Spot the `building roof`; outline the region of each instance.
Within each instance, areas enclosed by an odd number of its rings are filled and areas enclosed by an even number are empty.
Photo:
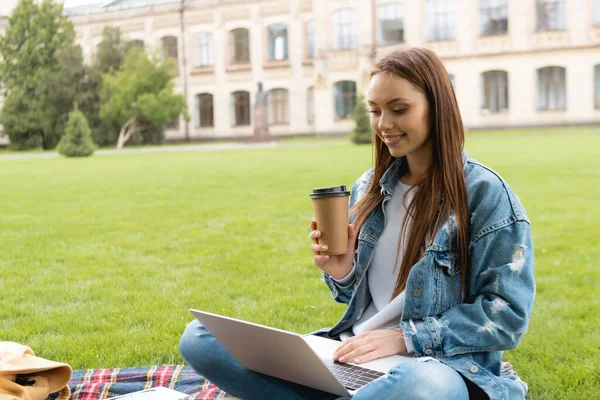
[[[180,3],[182,0],[105,0],[97,3],[81,6],[71,7],[65,8],[65,12],[70,15],[82,15],[91,14],[114,11],[125,9],[143,7],[152,5],[172,3]]]
[[[64,12],[71,15],[78,15],[91,13],[96,12],[102,12],[105,5],[109,3],[109,2],[105,0],[97,3],[69,7],[64,7]]]

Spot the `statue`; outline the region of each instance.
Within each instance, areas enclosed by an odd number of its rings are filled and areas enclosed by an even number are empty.
[[[271,141],[272,139],[269,133],[268,107],[267,100],[267,93],[263,89],[262,82],[258,82],[258,89],[255,100],[254,109],[254,133],[250,140],[252,142],[262,142]]]
[[[262,82],[258,82],[258,90],[256,96],[255,104],[262,104],[266,105],[267,103],[267,99],[266,101],[267,96],[267,92],[264,91],[263,88]]]

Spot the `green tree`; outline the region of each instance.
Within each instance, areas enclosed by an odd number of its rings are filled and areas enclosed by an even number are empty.
[[[80,108],[86,116],[89,122],[94,142],[100,146],[113,146],[117,144],[121,125],[117,120],[110,118],[100,118],[101,99],[100,95],[103,82],[103,74],[119,71],[130,51],[134,49],[139,52],[134,41],[124,40],[119,27],[105,26],[102,35],[102,40],[99,45],[95,63],[86,67],[86,78],[81,91],[79,99]],[[162,126],[156,126],[146,120],[141,125],[145,128],[132,135],[127,143],[142,144],[155,144],[162,143],[164,136],[164,130]]]
[[[95,146],[92,140],[90,127],[85,116],[78,108],[76,103],[74,109],[69,115],[68,121],[66,125],[65,131],[58,145],[58,152],[68,157],[84,157],[92,155],[95,149]]]
[[[353,119],[355,123],[355,127],[351,135],[351,140],[356,144],[363,144],[372,143],[372,130],[370,124],[369,116],[365,100],[363,95],[359,95],[357,98],[356,104],[353,110]]]
[[[86,65],[85,80],[82,82],[80,94],[78,98],[79,105],[79,109],[83,112],[87,119],[92,132],[93,142],[99,146],[107,146],[116,144],[118,136],[119,126],[117,122],[110,119],[104,119],[100,118],[100,93],[102,85],[102,72],[95,66]]]
[[[103,84],[101,94],[102,104],[100,114],[101,118],[111,118],[119,122],[121,127],[116,148],[121,149],[132,136],[148,129],[153,125],[163,127],[183,114],[186,120],[189,120],[185,98],[180,94],[174,94],[174,78],[177,73],[174,69],[171,59],[161,63],[157,58],[138,51],[130,51],[121,70],[104,75]]]
[[[79,100],[80,108],[87,118],[92,132],[92,136],[95,143],[100,146],[116,145],[120,127],[119,122],[109,118],[100,118],[100,111],[101,101],[100,96],[102,85],[103,75],[112,71],[116,71],[120,69],[126,56],[128,49],[127,42],[123,40],[119,27],[105,26],[102,35],[102,40],[99,45],[95,64],[86,66],[86,78],[82,90],[82,95]]]
[[[129,51],[131,48],[130,41],[124,39],[121,34],[120,27],[107,26],[103,28],[102,39],[99,45],[96,60],[96,66],[103,74],[119,70],[123,64]]]
[[[0,114],[0,120],[13,148],[20,149],[42,145],[43,149],[51,149],[58,143],[70,109],[78,93],[80,82],[84,75],[83,60],[80,47],[75,44],[75,35],[72,22],[63,13],[62,5],[49,0],[36,3],[32,0],[20,0],[8,19],[8,26],[4,34],[0,39],[0,75],[5,102]]]
[[[83,61],[82,49],[78,45],[60,49],[57,53],[57,57],[58,63],[56,69],[41,86],[47,94],[46,115],[46,120],[49,124],[47,130],[50,142],[44,148],[52,148],[56,146],[61,137],[64,132],[74,102],[78,101],[82,94],[82,86],[86,72]]]

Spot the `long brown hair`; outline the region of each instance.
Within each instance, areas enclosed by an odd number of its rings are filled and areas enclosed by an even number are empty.
[[[456,223],[457,244],[461,265],[461,289],[464,294],[468,264],[468,240],[469,234],[468,199],[463,169],[462,150],[464,143],[464,133],[462,121],[453,88],[448,74],[442,62],[432,51],[422,48],[412,48],[405,50],[397,50],[376,61],[372,66],[371,77],[380,73],[390,73],[409,81],[425,94],[429,104],[430,137],[432,142],[432,163],[426,174],[418,180],[414,196],[407,209],[407,213],[402,225],[400,239],[407,238],[392,299],[405,289],[410,270],[423,256],[429,239],[433,240],[433,236],[447,219],[454,218]],[[384,142],[373,131],[374,174],[366,195],[352,209],[356,216],[354,224],[357,233],[369,215],[383,200],[379,181],[395,159]],[[407,220],[410,215],[411,219],[410,229],[405,236]]]

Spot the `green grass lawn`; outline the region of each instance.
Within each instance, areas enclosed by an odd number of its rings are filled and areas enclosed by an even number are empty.
[[[312,260],[308,235],[312,209],[308,195],[313,187],[351,183],[373,163],[369,146],[336,145],[239,151],[120,154],[97,156],[86,159],[0,159],[0,330],[3,339],[27,344],[43,357],[69,362],[74,368],[132,366],[184,362],[178,353],[178,341],[194,307],[303,333],[336,323],[344,307],[333,302]],[[600,289],[598,261],[600,257],[600,135],[588,130],[569,134],[472,133],[466,138],[469,155],[499,171],[517,192],[531,217],[536,256],[537,300],[529,330],[519,348],[504,355],[531,386],[530,399],[592,399],[600,392]]]

